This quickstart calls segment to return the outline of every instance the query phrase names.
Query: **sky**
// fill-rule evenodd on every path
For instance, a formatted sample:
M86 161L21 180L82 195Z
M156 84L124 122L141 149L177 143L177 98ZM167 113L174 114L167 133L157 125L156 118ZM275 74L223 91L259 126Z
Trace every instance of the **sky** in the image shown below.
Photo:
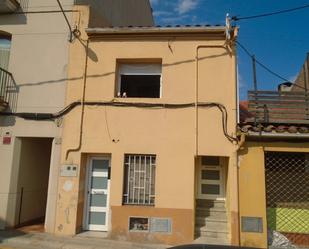
M309 7L296 11L262 18L242 20L232 23L239 27L238 41L248 49L250 53L255 55L257 59L272 70L286 79L293 82L301 68L309 51ZM225 17L227 12L231 16L243 17L261 14L303 6L309 4L309 0L201 0L150 0L153 10L156 25L164 25L207 24L214 25L218 24L225 25ZM240 94L240 99L244 101L247 97L247 91L253 89L252 63L250 57L238 48L238 59ZM257 81L259 90L277 90L277 85L284 81L267 72L257 65Z

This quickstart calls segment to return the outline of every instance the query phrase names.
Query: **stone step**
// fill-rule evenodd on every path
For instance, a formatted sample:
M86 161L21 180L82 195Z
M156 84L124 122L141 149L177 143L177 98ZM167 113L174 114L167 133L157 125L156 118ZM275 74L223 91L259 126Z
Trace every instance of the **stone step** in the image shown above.
M197 199L196 202L196 206L199 207L214 208L212 207L217 208L225 208L225 200L209 200Z
M222 233L226 233L228 232L227 227L227 225L223 223L218 223L220 224L214 223L208 223L207 225L199 226L194 227L198 230L203 231L218 232Z
M210 228L226 229L227 227L227 221L221 221L210 219L212 220L206 219L196 219L195 222L195 226L197 227L201 227L206 226Z
M221 238L205 237L199 237L192 242L195 244L202 244L219 245L230 245L230 242L228 238Z
M224 207L204 207L196 206L196 209L202 209L220 211L226 211L226 208Z
M222 218L216 218L201 216L196 216L195 221L196 224L205 224L209 222L214 222L223 223L227 224L227 219L226 217Z
M198 208L200 207L196 208L196 217L211 217L213 219L226 219L226 210L222 208L210 208L212 209L204 208Z
M195 232L196 236L205 237L218 238L222 239L220 238L227 239L229 235L230 234L226 231L214 231L209 229L203 228L205 229L201 228L197 228L196 230L195 228Z

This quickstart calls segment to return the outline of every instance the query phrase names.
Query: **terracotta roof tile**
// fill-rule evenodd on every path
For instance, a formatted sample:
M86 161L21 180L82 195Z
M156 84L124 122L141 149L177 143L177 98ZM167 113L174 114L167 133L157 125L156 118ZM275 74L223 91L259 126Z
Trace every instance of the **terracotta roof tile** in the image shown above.
M246 133L251 132L256 132L275 133L280 133L299 134L309 134L309 124L308 126L302 125L284 125L280 124L276 125L272 124L265 125L259 124L239 124L238 127L238 131Z

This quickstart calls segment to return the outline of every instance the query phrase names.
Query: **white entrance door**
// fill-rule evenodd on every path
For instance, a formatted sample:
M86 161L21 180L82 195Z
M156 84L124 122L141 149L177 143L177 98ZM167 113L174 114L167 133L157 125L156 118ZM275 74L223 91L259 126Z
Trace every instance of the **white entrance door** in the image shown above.
M203 199L208 199L215 200L224 199L224 179L223 170L221 166L219 165L213 165L215 166L207 165L200 165L198 187L198 198Z
M100 157L94 157L90 159L88 169L87 194L87 204L85 216L85 222L84 226L85 230L102 231L107 231L108 227L109 203L109 188L110 182L109 178L110 166L110 158Z

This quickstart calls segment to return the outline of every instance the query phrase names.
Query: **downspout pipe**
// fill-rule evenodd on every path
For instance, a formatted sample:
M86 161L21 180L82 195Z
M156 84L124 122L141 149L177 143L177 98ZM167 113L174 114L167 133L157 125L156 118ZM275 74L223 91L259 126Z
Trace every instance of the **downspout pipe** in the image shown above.
M199 127L198 122L198 117L199 119L198 113L199 91L198 92L199 86L199 50L205 48L222 48L226 50L230 53L232 52L229 47L230 38L230 36L228 40L226 40L225 44L219 45L200 45L196 47L196 72L195 93L195 143L196 151L195 149L196 157L197 158L199 154L198 145L199 147L198 132ZM237 177L237 200L238 222L238 244L240 245L240 222L239 205L240 207L239 198L239 173L238 156L237 154L238 150L243 144L245 140L245 136L241 136L241 139L236 150L236 155ZM238 98L238 79L237 74L238 72L236 72L236 94L237 94L236 99L236 104L237 106L239 101ZM237 108L236 115L236 120L238 120L238 105ZM237 71L237 59L236 61L236 71Z
M238 155L239 150L241 150L246 140L246 134L242 133L240 136L240 138L236 152L236 157L237 175L237 202L238 208L237 206L238 212L238 245L241 246L241 238L240 217L240 185L239 181L240 177L240 163Z
M68 157L70 153L74 152L78 152L81 148L82 144L83 128L84 119L85 101L86 86L87 80L87 76L88 62L89 44L89 39L86 40L85 53L86 57L85 58L85 65L84 70L83 85L81 103L81 113L80 124L79 141L78 146L74 148L68 149L66 152L66 160L68 160Z
M199 129L198 122L198 108L199 94L198 90L199 86L199 50L203 48L222 48L226 50L230 53L232 52L229 48L229 47L233 38L231 36L231 25L230 21L229 14L226 15L225 36L225 43L221 45L198 45L196 48L196 54L195 58L196 62L196 67L195 88L195 150L196 158L199 154L198 145L199 145L198 136L198 127ZM237 37L237 28L235 28L234 31L235 32Z
M238 153L239 149L242 147L245 142L245 134L241 134L236 152L235 159L236 167L237 189L237 209L238 213L237 217L238 221L238 227L237 231L238 235L238 246L241 246L241 241L240 214L240 186L239 181L240 163ZM235 60L236 70L235 74L236 88L236 119L237 125L240 121L240 109L239 105L240 103L239 88L239 74L238 61L236 47L235 45ZM237 130L236 132L236 137L237 135Z

